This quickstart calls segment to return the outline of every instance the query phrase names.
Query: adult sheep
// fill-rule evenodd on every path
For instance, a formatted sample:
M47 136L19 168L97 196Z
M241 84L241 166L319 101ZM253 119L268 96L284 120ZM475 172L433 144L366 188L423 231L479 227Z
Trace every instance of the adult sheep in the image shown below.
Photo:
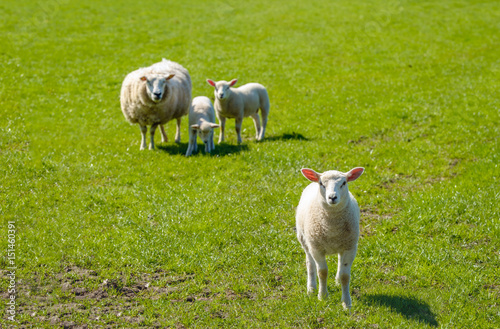
M150 131L150 139L149 150L154 149L154 134L159 124L162 136L162 142L166 142L168 139L163 125L176 118L177 122L175 140L176 144L180 142L180 131L181 117L188 114L191 98L192 85L190 76L187 70L180 64L164 59L162 61L145 68L141 68L128 74L125 78L122 85L120 98L122 111L126 119L132 124L139 124L142 136L140 150L146 149L146 140L147 126L151 126Z

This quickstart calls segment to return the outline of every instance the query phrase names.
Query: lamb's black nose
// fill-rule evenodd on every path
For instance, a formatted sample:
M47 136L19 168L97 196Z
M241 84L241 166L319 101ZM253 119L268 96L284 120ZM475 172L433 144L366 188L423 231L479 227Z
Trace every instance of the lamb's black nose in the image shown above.
M334 203L337 201L337 196L332 197L331 195L329 198L333 204Z
M154 93L154 96L158 98L162 97L161 96L161 93Z

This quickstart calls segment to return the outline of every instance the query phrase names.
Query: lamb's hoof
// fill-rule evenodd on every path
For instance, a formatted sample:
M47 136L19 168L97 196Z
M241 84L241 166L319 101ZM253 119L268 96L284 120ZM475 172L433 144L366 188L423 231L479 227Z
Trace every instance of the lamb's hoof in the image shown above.
M344 302L342 302L342 307L343 305L344 310L349 311L349 314L351 309L351 304L347 304Z
M310 295L314 294L314 293L316 289L313 287L308 287L307 290L307 294Z
M322 301L324 301L328 299L328 293L324 294L318 294L318 299Z

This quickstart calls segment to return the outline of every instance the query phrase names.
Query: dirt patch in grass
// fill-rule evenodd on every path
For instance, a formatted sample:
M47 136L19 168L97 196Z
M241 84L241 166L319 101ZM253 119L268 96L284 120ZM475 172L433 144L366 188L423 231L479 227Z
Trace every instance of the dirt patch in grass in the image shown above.
M30 328L34 323L64 328L87 328L97 326L101 328L113 328L122 323L127 323L134 327L155 328L165 327L159 323L146 322L144 306L138 306L138 301L145 299L156 300L162 298L173 304L182 303L209 302L215 300L257 299L253 292L237 292L230 290L215 292L206 287L201 293L179 298L185 286L195 279L195 274L175 275L170 275L166 272L147 273L137 274L115 278L102 278L96 271L75 267L68 267L61 273L51 276L45 275L24 280L19 280L18 301L19 328ZM221 311L212 314L214 318L226 318L227 314ZM3 271L0 276L5 276L7 272ZM1 298L8 298L4 292Z

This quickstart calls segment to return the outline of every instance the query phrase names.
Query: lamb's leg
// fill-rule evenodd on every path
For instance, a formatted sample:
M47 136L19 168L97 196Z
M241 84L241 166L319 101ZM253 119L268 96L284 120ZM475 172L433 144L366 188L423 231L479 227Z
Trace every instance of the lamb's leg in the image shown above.
M342 290L342 299L341 299L344 309L350 309L352 304L349 289L350 273L352 264L356 255L356 249L352 250L346 251L342 254L339 254L339 258L338 269L336 277L336 281L341 284Z
M266 93L266 97L263 98L261 102L261 107L260 105L262 120L262 128L260 132L259 139L257 140L262 141L264 138L265 132L268 120L268 117L270 109L270 104L269 99L267 94Z
M194 147L195 144L196 146L196 130L190 128L189 131L189 143L188 148L186 153L186 157L190 156L192 154Z
M209 139L209 152L213 151L214 149L214 133L212 130L211 135L211 137Z
M253 119L256 131L256 140L259 140L260 136L261 126L260 122L260 118L258 112L256 112L256 113L252 115L252 119Z
M168 138L165 130L164 125L160 125L160 129L162 137L162 142L164 143L168 142Z
M327 283L328 269L325 255L319 252L315 251L312 254L312 255L316 263L319 280L319 286L318 297L321 301L322 300L326 299L328 296Z
M260 131L260 134L258 140L261 141L264 139L265 132L268 120L268 113L263 111L262 112L262 127Z
M226 118L224 117L218 117L220 125L220 131L219 138L218 142L219 144L224 141L225 126L226 122Z
M175 143L180 143L181 139L180 133L181 127L181 118L177 118L176 121L177 121L176 128Z
M310 294L314 293L317 287L317 274L316 263L313 258L311 254L307 251L306 250L306 255L307 275L308 275L307 282L307 293Z
M150 150L154 150L154 137L155 131L158 125L159 124L153 124L150 129L150 143L149 148Z
M242 123L243 119L241 118L236 118L235 121L235 125L237 136L237 140L238 144L240 144L242 143L241 132Z
M146 147L147 146L146 141L147 126L144 126L140 125L141 135L141 143L140 150L144 150Z

